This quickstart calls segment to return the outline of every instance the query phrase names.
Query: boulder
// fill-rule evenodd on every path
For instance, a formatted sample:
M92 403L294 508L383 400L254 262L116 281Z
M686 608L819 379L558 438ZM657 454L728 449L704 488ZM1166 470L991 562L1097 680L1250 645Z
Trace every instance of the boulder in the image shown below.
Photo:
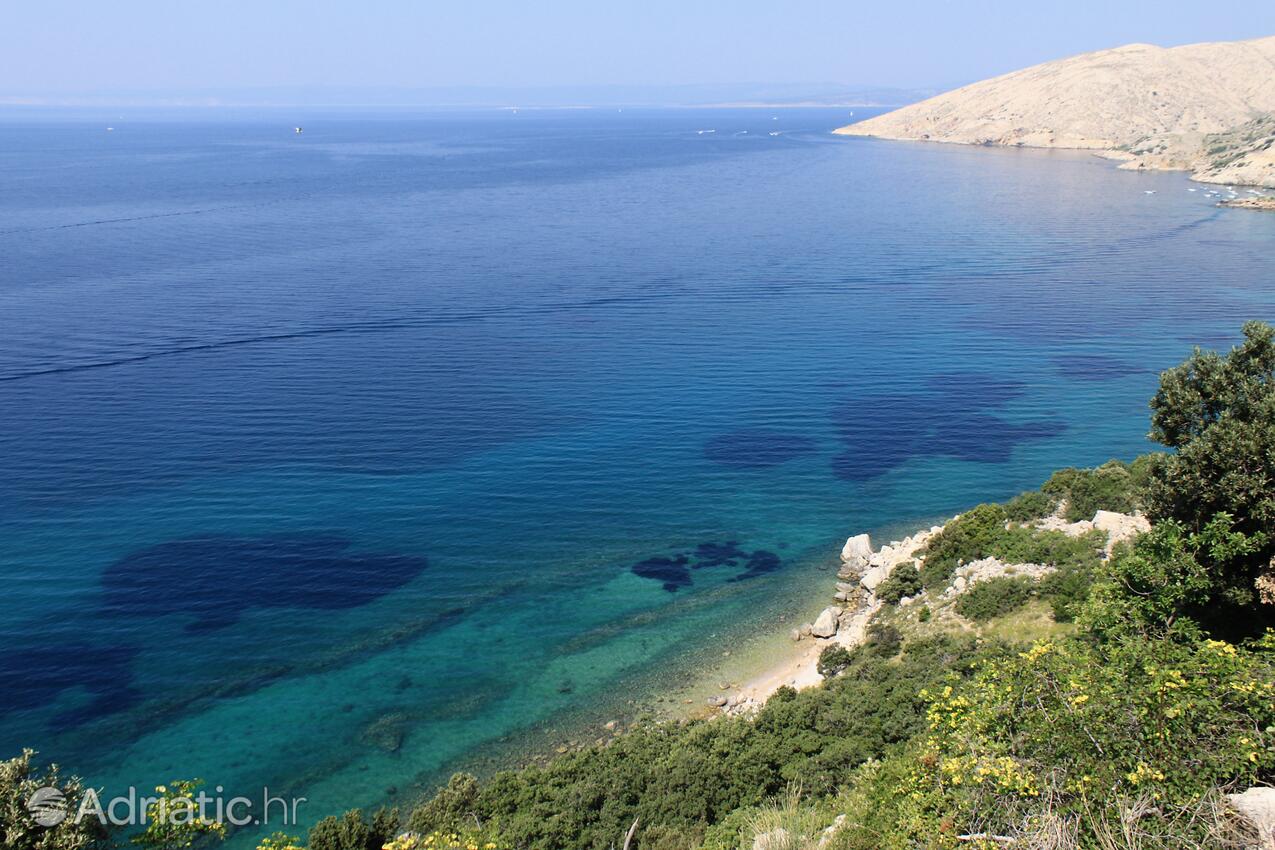
M1108 538L1108 551L1118 543L1150 530L1150 523L1145 517L1100 510L1095 515L1092 521L1092 528L1107 532Z
M776 827L775 829L755 835L752 846L752 850L783 850L792 846L788 831L782 827Z
M712 707L723 707L727 705L727 700L726 696L716 695L707 698L707 704Z
M844 603L848 601L848 596L846 592L842 591L838 591L833 597L835 601Z
M830 606L822 611L812 626L812 635L819 638L830 638L837 634L840 608Z
M801 635L807 637L811 636L813 631L813 625L809 623L803 623L799 628Z
M1256 847L1260 850L1275 850L1275 788L1267 787L1251 787L1242 793L1227 795L1227 800L1240 816L1254 827L1259 837Z
M867 563L873 552L869 535L865 533L848 538L841 552L841 559L847 566L856 569L862 569Z
M883 565L881 566L875 566L867 570L861 578L861 583L863 587L870 591L874 591L887 578L889 569Z
M790 635L791 639L795 642L800 641L803 636L800 628L795 629L791 630Z

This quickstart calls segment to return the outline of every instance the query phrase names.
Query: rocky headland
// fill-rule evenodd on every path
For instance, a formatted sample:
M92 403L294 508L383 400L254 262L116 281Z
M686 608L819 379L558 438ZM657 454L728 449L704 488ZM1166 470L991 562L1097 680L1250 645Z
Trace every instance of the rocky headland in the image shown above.
M1120 161L1123 169L1188 170L1196 181L1275 188L1275 42L1275 36L1247 41L1205 43L1166 48L1148 44L1134 44L1049 62L976 83L834 131L839 134L978 145L1083 149Z

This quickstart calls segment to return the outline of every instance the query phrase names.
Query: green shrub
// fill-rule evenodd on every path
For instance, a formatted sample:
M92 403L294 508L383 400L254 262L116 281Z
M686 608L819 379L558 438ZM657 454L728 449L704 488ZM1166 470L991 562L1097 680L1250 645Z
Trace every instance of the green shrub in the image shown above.
M1042 487L1042 492L1056 498L1065 500L1067 504L1065 518L1071 522L1092 518L1098 510L1104 510L1128 513L1138 508L1142 500L1139 484L1129 465L1117 460L1112 460L1094 469L1065 468L1054 473Z
M940 587L950 579L956 567L962 563L990 556L995 545L1005 534L1006 515L1003 508L994 504L982 504L950 521L926 546L921 576L925 587L930 588Z
M35 791L47 787L58 789L65 797L68 812L78 811L85 792L82 782L76 777L64 778L55 764L42 771L31 766L35 751L26 749L19 756L0 762L0 832L5 850L83 850L105 846L106 832L97 819L88 817L77 823L74 818L68 818L51 827L40 826L31 816L27 807Z
M1091 569L1101 562L1104 553L1105 535L1098 530L1075 538L1060 531L1039 529L1012 524L1006 527L1004 510L995 505L982 505L949 523L927 546L924 563L920 571L920 578L925 587L935 589L948 583L957 565L992 556L1008 563L1030 563Z
M1269 638L1252 652L1221 642L1184 643L1136 638L1099 644L1080 639L1037 644L1031 650L986 662L972 680L929 691L929 732L883 763L861 767L854 779L864 786L849 796L850 820L862 819L875 835L854 826L832 847L955 847L942 837L973 832L1004 834L1023 846L1130 847L1101 840L1108 831L1119 834L1137 800L1143 813L1133 823L1139 835L1166 835L1171 841L1135 846L1178 847L1222 846L1210 838L1214 823L1186 816L1222 788L1262 784L1275 776L1275 681L1270 656L1275 640ZM1059 843L1036 842L1034 831L1054 826L1072 839Z
M976 659L989 656L994 650L977 648L972 638L941 637L909 644L897 658L887 659L865 648L852 651L849 668L817 689L780 689L752 720L728 716L682 724L638 724L606 744L560 755L548 764L501 772L479 786L470 776L454 781L410 816L411 828L424 832L478 822L498 830L507 843L528 850L567 850L618 847L634 817L641 817L640 845L647 848L659 829L661 843L678 836L688 850L707 840L709 828L730 818L738 825L747 821L738 811L759 808L796 780L813 800L834 793L858 764L876 758L925 729L924 704L917 693L951 676L971 675Z
M895 627L886 623L874 622L866 629L866 639L865 650L869 653L880 657L889 658L895 656L901 647L903 642L902 633Z
M308 844L309 850L380 850L393 833L388 836L377 831L385 828L385 816L378 812L378 819L374 819L377 829L365 821L363 812L357 809L348 810L341 818L330 816L318 822L309 832ZM398 815L394 816L396 828Z
M1007 530L992 547L992 555L1007 563L1028 563L1064 567L1094 568L1102 561L1106 539L1105 533L1097 530L1078 537L1068 535L1060 531L1015 527Z
M959 615L975 621L985 621L1012 612L1026 603L1036 593L1036 582L1026 576L1001 576L976 583L958 598L955 609Z
M469 815L475 808L481 788L477 778L468 773L456 773L451 776L446 786L438 791L431 799L411 812L408 819L409 831L425 834L436 830L449 830L472 822Z
M207 846L211 841L225 839L226 825L201 812L197 803L197 793L203 784L202 780L172 780L165 785L155 786L156 795L146 804L144 828L132 837L131 844L151 850L182 850L196 845Z
M821 652L817 662L817 673L826 678L830 678L839 674L850 665L852 659L849 651L844 647L838 644L832 644L824 648Z
M1004 510L1008 520L1016 522L1028 522L1050 516L1057 508L1057 499L1046 494L1039 490L1022 493L1004 504Z
M1073 565L1062 567L1042 579L1039 585L1040 595L1050 603L1053 618L1056 622L1065 623L1073 622L1090 595L1090 591L1095 579L1095 569L1086 567Z
M928 605L924 605L919 612L917 618L920 623L930 622L932 616L932 612Z
M909 561L897 565L891 572L887 578L876 590L877 597L887 604L897 604L902 598L915 595L921 591L923 587L920 574L914 562Z
M1188 533L1200 532L1221 513L1234 518L1234 530L1252 539L1264 534L1266 539L1246 552L1207 555L1205 565L1214 582L1210 597L1214 610L1213 625L1222 629L1245 623L1252 632L1275 622L1275 606L1260 606L1254 584L1275 555L1275 537L1266 534L1275 524L1275 417L1275 329L1263 322L1249 322L1243 327L1244 341L1225 356L1197 349L1184 363L1161 374L1159 390L1152 401L1152 437L1176 452L1159 456L1151 463L1147 497L1148 513L1154 521L1177 520Z

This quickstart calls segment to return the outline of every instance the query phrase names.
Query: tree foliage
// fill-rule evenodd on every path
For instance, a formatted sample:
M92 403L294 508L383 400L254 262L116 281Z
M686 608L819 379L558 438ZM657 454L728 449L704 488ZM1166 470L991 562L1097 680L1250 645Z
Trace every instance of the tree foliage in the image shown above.
M1275 329L1263 322L1249 322L1243 326L1244 341L1225 355L1199 349L1183 363L1163 373L1157 393L1151 402L1152 418L1150 437L1177 451L1158 457L1150 473L1147 491L1148 512L1154 521L1175 520L1189 533L1201 533L1222 513L1232 518L1232 530L1255 544L1238 550L1209 552L1204 563L1212 578L1211 600L1218 610L1214 622L1220 626L1248 611L1247 620L1272 622L1273 606L1261 606L1254 585L1275 554L1275 539L1268 534L1275 525Z

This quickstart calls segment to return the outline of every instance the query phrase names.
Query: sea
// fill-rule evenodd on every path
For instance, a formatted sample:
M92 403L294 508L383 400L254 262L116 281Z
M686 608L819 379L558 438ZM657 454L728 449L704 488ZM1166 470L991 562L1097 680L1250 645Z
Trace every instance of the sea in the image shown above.
M979 503L1034 488L1055 469L1148 452L1148 407L1159 373L1193 351L1234 345L1243 320L1275 318L1275 215L1221 207L1181 173L1130 173L1085 152L979 148L834 136L833 128L882 110L833 108L336 111L308 110L64 111L6 108L0 125L0 759L30 748L111 796L193 777L229 795L305 798L292 833L350 807L409 806L457 768L483 773L601 734L600 723L672 708L661 695L712 670L714 661L829 595L840 543L864 530L881 542ZM233 833L229 847L250 847L264 824Z

